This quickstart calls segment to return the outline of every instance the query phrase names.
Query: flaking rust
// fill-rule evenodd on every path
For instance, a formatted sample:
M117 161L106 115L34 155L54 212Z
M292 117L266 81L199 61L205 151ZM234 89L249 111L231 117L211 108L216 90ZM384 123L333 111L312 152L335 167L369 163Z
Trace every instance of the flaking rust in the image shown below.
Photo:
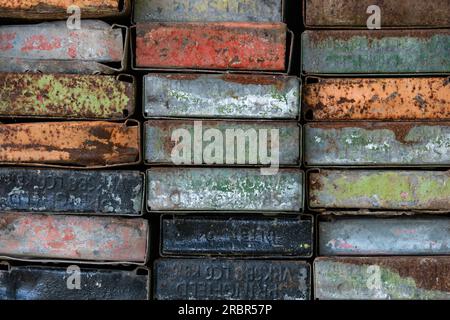
M307 74L410 74L414 73L427 74L444 74L450 71L450 31L445 29L434 29L432 30L309 30L302 33L302 71Z
M450 172L444 171L405 170L401 171L383 170L320 170L309 172L309 207L313 209L333 209L337 208L348 209L373 209L449 211L450 206Z
M382 165L433 166L444 166L450 164L450 122L427 122L389 122L319 123L311 123L304 126L305 145L304 161L309 166L336 166Z
M67 118L74 119L104 119L119 120L127 118L134 113L134 84L127 81L123 81L121 77L93 75L49 74L13 73L0 73L0 81L2 85L0 89L0 116L9 117Z
M299 119L300 85L299 78L288 76L229 74L224 75L172 74L149 74L144 77L144 116L148 118L215 118L274 119Z
M7 164L56 166L61 167L69 167L92 168L134 164L140 162L140 131L139 122L129 120L125 123L118 123L98 121L90 122L85 121L69 122L22 123L12 124L0 124L0 163Z
M357 299L384 300L450 300L450 257L397 257L349 258L345 257L333 258L317 258L314 263L314 278L315 298L323 300L353 300Z
M0 256L10 259L48 261L46 260L95 262L104 263L121 263L144 264L147 259L149 229L147 221L139 218L133 219L128 219L112 217L99 217L37 214L23 213L3 213L0 217Z
M338 78L318 79L318 81L304 84L303 105L303 114L307 120L320 121L378 120L450 120L450 79L446 77L428 77L426 78L378 78L374 79L362 78Z
M284 71L286 67L286 40L287 26L282 23L256 23L225 22L221 23L138 23L136 29L136 66L140 68L210 69L215 69L277 71Z

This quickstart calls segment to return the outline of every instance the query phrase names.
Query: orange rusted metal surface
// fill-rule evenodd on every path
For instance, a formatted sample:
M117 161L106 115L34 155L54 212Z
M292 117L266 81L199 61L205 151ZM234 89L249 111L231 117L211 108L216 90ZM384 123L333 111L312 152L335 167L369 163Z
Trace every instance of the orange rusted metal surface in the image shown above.
M330 79L319 79L317 83L306 83L303 96L304 103L303 112L307 120L329 121L348 120L417 120L421 119L438 120L450 120L450 78L442 77L433 77L431 78L391 78L369 79L342 78Z
M229 22L227 23L138 23L136 29L136 66L142 68L170 68L193 69L227 69L273 71L284 71L286 67L286 40L287 26L282 23L251 23Z
M12 164L31 165L58 166L87 168L104 167L133 164L140 162L140 127L138 121L130 120L124 123L98 122L79 121L75 122L20 123L16 124L0 124L0 163Z

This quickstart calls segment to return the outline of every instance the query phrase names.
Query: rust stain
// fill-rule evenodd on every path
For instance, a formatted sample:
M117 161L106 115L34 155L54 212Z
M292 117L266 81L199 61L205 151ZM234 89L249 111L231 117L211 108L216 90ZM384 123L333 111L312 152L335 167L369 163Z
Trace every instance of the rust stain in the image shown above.
M29 9L40 6L43 7L50 7L61 8L65 9L72 5L75 5L81 8L92 7L105 7L118 8L119 0L13 0L15 1L7 0L0 0L0 8L11 9Z
M285 86L285 83L280 76L275 76L253 75L246 75L230 74L226 74L221 77L224 81L242 84L247 85L274 85L278 90L282 90Z

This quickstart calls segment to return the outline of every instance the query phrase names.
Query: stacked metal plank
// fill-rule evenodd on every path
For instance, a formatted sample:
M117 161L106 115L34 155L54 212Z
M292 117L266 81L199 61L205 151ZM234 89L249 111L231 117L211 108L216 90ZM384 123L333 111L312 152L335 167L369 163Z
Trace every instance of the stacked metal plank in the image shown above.
M154 298L161 299L248 299L255 300L278 299L310 299L310 265L300 260L312 256L312 216L302 216L304 173L300 170L299 79L285 75L289 62L288 32L283 20L283 5L281 0L257 1L224 1L216 2L203 0L169 1L138 1L134 9L135 29L132 43L136 51L132 62L135 69L157 71L144 76L144 117L150 119L144 125L145 163L151 167L147 173L147 208L152 215L161 214L161 258L154 263ZM279 172L272 176L271 169ZM160 73L169 70L176 73ZM278 158L282 168L278 169Z
M305 164L311 168L308 175L308 203L310 209L318 212L318 257L314 263L314 287L316 299L450 299L450 227L450 171L450 85L450 21L448 1L339 1L305 0L305 24L309 29L302 35L302 67L306 77L303 105L304 117L310 121L304 128L305 150ZM368 7L376 4L381 11L381 30L367 30ZM378 9L372 7L368 13L375 13Z
M42 0L37 2L21 1L0 1L0 18L21 19L21 24L1 24L0 32L0 116L5 121L0 126L0 259L0 299L149 299L149 274L145 266L147 260L149 227L147 221L137 217L143 214L144 176L139 171L105 170L105 168L132 165L140 162L140 124L127 118L134 113L134 79L130 76L116 74L125 68L128 32L127 27L113 26L99 20L81 20L81 29L69 27L64 20L34 24L27 20L67 19L67 1ZM81 18L117 17L130 11L130 2L108 1L71 1L81 9Z

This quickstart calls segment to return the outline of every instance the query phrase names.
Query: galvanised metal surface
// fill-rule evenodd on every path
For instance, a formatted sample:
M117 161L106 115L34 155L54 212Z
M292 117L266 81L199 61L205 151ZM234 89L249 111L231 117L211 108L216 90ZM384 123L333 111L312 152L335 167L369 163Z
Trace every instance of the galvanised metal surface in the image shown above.
M303 171L296 169L280 169L276 175L262 175L260 169L237 168L188 168L172 167L170 168L153 168L147 171L147 208L152 211L206 211L210 210L225 211L253 211L257 212L268 211L280 211L284 212L301 211L303 207Z
M302 35L302 60L303 72L309 74L379 74L424 73L448 73L450 69L450 30L442 29L432 30L327 30L305 31Z
M256 121L214 121L172 120L151 120L146 122L144 126L145 148L145 161L149 164L173 164L173 152L178 140L178 133L183 130L182 142L190 152L189 162L184 165L198 164L243 165L262 165L267 164L267 157L274 154L274 148L278 148L277 159L280 165L291 166L299 165L301 154L301 130L298 122ZM194 161L198 152L202 157L200 163ZM219 149L223 150L222 155L218 155Z
M306 0L305 5L305 24L307 27L322 28L341 27L349 28L347 27L367 28L367 21L370 15L367 13L369 6L375 5L380 7L381 11L381 28L395 27L408 28L417 27L421 28L440 27L450 27L450 2L447 0L435 0L431 1L415 0L402 1L392 0Z
M306 120L321 121L381 120L450 120L450 77L428 77L426 78L337 78L317 79L317 82L308 81L304 84L303 101L303 113Z
M373 170L321 170L309 173L309 207L316 209L330 208L369 209L393 209L397 210L408 209L449 211L450 205L450 171L429 171L417 170L413 171Z
M150 280L149 270L143 268L138 270L130 271L125 271L87 268L75 269L57 267L23 266L11 266L6 270L0 270L0 300L149 300L150 292L149 286ZM80 289L69 289L68 284L72 286L77 284L74 279L74 275L79 275L80 283Z
M60 215L53 215L33 213L1 213L0 218L0 256L10 259L47 261L51 260L66 261L78 261L94 263L117 263L144 264L147 259L149 228L147 221L139 218L129 219L111 217Z
M174 74L149 74L144 77L144 117L149 118L168 117L183 118L187 117L214 118L238 118L261 119L295 119L299 118L300 84L299 79L295 77L285 76L229 74L221 75Z
M267 0L263 1L245 0L229 0L221 1L199 0L136 0L134 11L134 21L139 22L192 22L196 21L201 22L220 22L218 21L227 22L235 21L242 22L282 22L283 18L283 13L282 0Z
M154 269L154 297L158 300L171 300L175 299L182 300L310 300L310 265L304 262L292 261L208 259L160 259L155 262Z
M4 124L0 125L0 163L9 164L58 166L87 168L106 167L138 163L140 159L140 130L139 123L134 120L129 120L125 123L118 123L99 121L49 122L37 123L26 123Z
M450 255L450 219L446 217L410 217L400 216L398 217L335 217L319 220L318 236L319 240L319 254L323 256L346 255L357 255L361 256L378 255ZM388 216L389 212L384 214Z
M254 23L225 22L221 23L138 23L136 29L136 66L142 68L207 69L214 69L276 71L284 71L286 67L286 40L287 26L282 23Z
M36 117L82 119L106 119L119 120L127 118L134 113L135 106L134 99L134 84L123 80L123 76L116 77L112 76L86 75L37 74L27 73L0 73L0 81L2 85L0 89L0 116L11 117Z
M138 171L91 171L19 168L8 168L2 167L0 171L0 211L6 212L11 211L66 213L83 213L125 215L141 215L143 209L144 175Z
M293 217L279 217L275 218L269 217L247 217L211 216L163 216L161 223L161 254L169 256L187 255L192 256L204 255L209 256L244 256L253 257L257 256L284 257L310 257L313 252L313 221L311 216Z
M441 166L450 165L450 122L375 122L335 123L311 123L304 126L305 145L305 163L312 166L361 165L426 165Z
M450 300L450 257L367 257L363 258L337 257L335 258L317 258L314 263L314 278L315 298L323 300L389 300Z

